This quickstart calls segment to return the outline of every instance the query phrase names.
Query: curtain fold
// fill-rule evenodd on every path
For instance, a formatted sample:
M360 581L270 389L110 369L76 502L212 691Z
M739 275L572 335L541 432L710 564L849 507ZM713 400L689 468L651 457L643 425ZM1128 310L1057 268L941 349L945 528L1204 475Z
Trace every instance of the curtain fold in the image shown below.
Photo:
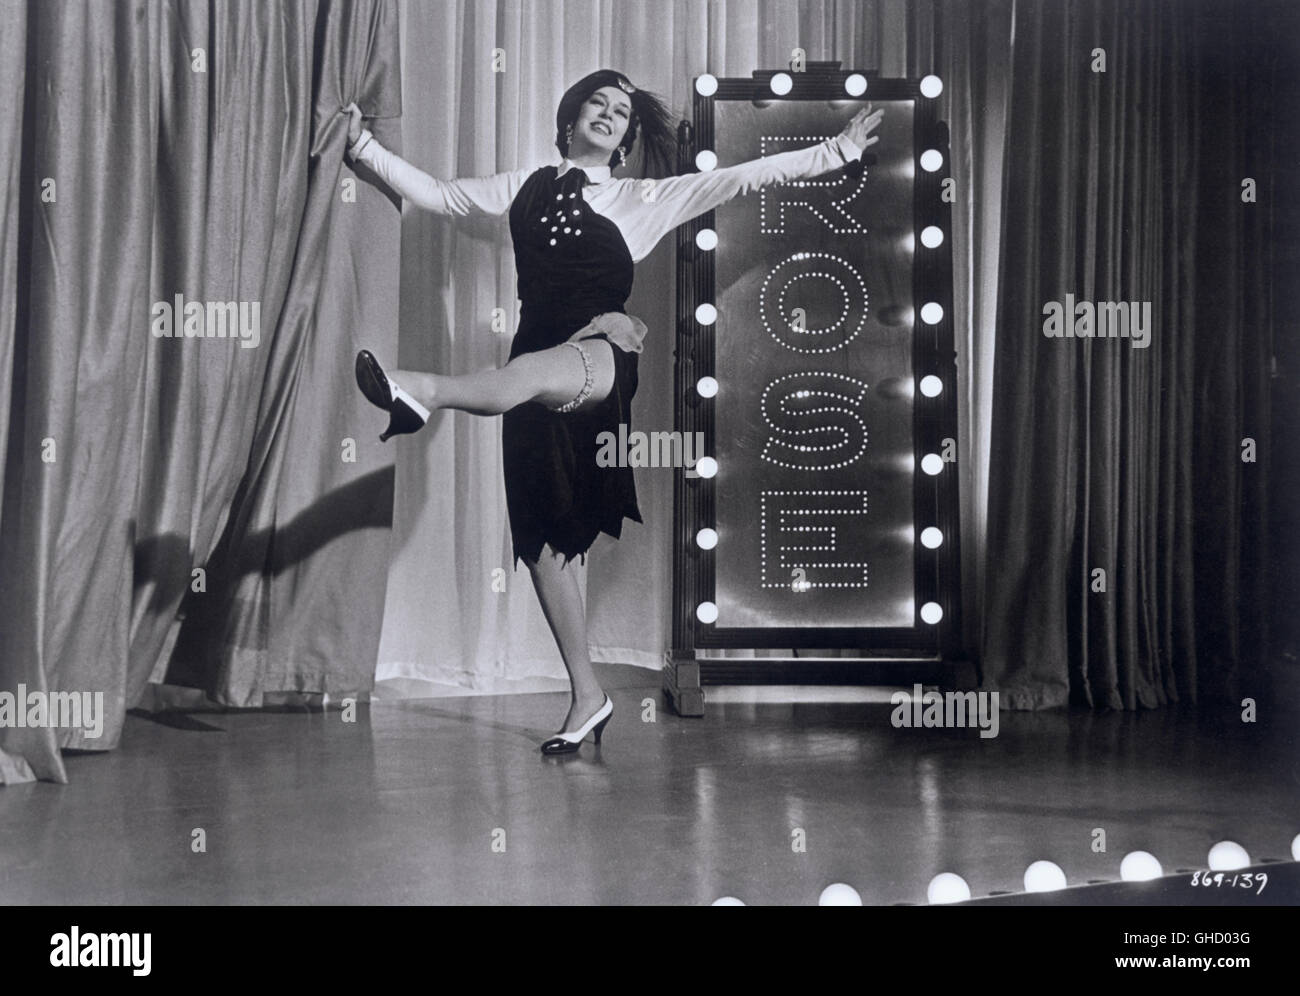
M979 648L984 607L988 489L993 406L992 391L997 319L1004 172L1008 140L1007 115L1012 45L1012 0L992 0L976 5L956 0L947 0L932 7L919 6L918 16L933 32L935 51L929 62L920 57L912 72L924 75L930 65L945 83L939 102L940 118L949 122L951 170L957 193L953 209L953 294L959 401L958 432L961 553L962 557L963 647Z
M0 687L103 694L105 723L98 739L77 728L0 730L0 746L14 759L4 775L66 780L58 748L110 749L118 743L125 711L155 694L151 679L200 690L218 704L256 706L272 693L367 691L379 634L392 492L392 455L359 429L375 419L351 382L355 349L395 339L399 212L382 194L353 178L343 165L348 100L367 102L384 119L400 115L397 7L384 0L213 3L136 0L111 4L31 3L5 29L3 52L23 52L22 140L4 143L6 173L21 175L6 197L6 220L18 212L16 236L6 221L3 280L7 455L0 537ZM398 146L396 122L379 122L375 129ZM43 178L53 181L54 196L41 199Z
M1242 462L1242 438L1268 435L1267 296L1257 282L1272 269L1267 213L1241 200L1241 180L1261 168L1260 152L1268 147L1269 44L1276 35L1272 6L1097 0L1066 6L1040 0L1015 0L991 449L983 666L986 680L1009 708L1049 707L1074 702L1100 708L1148 708L1202 696L1237 695L1238 672L1261 668L1266 462ZM1056 301L1073 327L1069 296L1076 302L1150 304L1150 345L1136 349L1132 339L1053 338L1045 335L1045 306Z

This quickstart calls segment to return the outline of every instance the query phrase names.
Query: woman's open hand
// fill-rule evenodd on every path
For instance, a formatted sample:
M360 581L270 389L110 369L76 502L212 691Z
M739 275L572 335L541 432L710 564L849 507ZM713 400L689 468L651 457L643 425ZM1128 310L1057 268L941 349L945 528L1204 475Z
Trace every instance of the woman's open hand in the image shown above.
M872 105L868 104L866 108L858 112L845 127L841 134L863 150L878 141L879 137L871 134L879 125L883 118L883 110L872 110Z
M361 110L355 102L351 102L343 109L349 114L348 135L348 144L350 148L360 137L362 130L362 125L363 115Z

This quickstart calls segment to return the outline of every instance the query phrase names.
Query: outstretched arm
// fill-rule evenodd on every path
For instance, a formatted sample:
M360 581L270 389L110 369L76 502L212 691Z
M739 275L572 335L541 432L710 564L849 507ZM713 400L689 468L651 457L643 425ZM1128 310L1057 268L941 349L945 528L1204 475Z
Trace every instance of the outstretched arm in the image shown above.
M526 169L480 178L444 181L436 179L382 146L369 131L361 126L361 113L354 103L347 107L350 113L348 158L352 161L363 163L381 177L388 186L406 200L425 210L444 215L465 216L473 214L500 215L505 213L532 170Z
M711 171L668 178L660 181L655 185L653 200L647 200L637 212L653 217L654 242L673 228L736 197L775 183L818 176L839 168L860 158L864 150L880 139L872 133L880 123L884 113L868 106L854 117L837 137L807 148L778 154Z

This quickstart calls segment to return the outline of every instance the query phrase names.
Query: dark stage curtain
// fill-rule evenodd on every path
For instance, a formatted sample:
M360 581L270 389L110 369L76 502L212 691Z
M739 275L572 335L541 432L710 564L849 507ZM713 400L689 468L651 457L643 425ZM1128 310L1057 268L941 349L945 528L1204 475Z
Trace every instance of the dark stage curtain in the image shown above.
M1273 182L1271 103L1276 74L1294 71L1295 53L1281 51L1279 26L1295 14L1274 3L1088 1L1068 4L1030 0L1015 3L994 383L983 666L985 680L1014 709L1081 703L1100 708L1156 707L1170 702L1258 694L1264 650L1269 410L1271 203L1288 195ZM1152 302L1150 347L1135 349L1131 341L1046 338L1044 304L1075 300ZM1246 177L1257 181L1257 203L1241 199ZM1255 462L1243 462L1243 438L1256 442ZM1105 72L1093 72L1094 49L1105 50Z
M66 778L58 748L111 749L119 739L125 712L162 683L200 689L221 705L259 706L276 693L330 694L366 691L371 685L381 622L392 502L392 454L374 439L382 418L357 395L350 370L358 346L395 353L399 209L368 183L345 187L346 103L354 99L381 118L375 130L399 148L400 85L397 6L384 0L10 2L0 10L0 167L6 182L0 225L0 442L5 454L0 527L0 688L104 693L105 725L98 740L72 729L0 729L0 782ZM177 314L174 338L164 338L155 302L176 302L235 302L247 308L246 338L213 338L215 311L186 338Z

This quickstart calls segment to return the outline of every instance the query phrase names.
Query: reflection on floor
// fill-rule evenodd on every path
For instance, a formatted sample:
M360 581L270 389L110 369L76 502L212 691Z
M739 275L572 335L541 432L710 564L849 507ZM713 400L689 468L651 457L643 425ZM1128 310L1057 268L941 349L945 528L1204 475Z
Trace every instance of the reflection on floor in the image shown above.
M1025 867L1038 858L1061 866L1070 885L1116 879L1125 852L1152 851L1167 870L1204 868L1209 847L1226 837L1243 845L1253 861L1290 858L1290 841L1300 829L1300 755L1295 748L1295 721L1243 724L1235 709L1182 707L1141 714L1003 713L997 737L981 739L975 730L894 728L889 704L713 704L704 719L678 719L665 710L653 671L600 666L617 706L603 745L564 759L543 759L537 745L559 726L568 698L554 693L377 702L350 723L338 712L198 714L161 721L133 714L118 751L68 757L69 785L33 784L0 788L0 903L495 903L706 904L728 895L752 904L815 904L823 887L839 881L853 886L868 904L925 903L928 881L942 870L961 874L975 897L1021 889ZM206 853L191 849L197 828L206 836Z

